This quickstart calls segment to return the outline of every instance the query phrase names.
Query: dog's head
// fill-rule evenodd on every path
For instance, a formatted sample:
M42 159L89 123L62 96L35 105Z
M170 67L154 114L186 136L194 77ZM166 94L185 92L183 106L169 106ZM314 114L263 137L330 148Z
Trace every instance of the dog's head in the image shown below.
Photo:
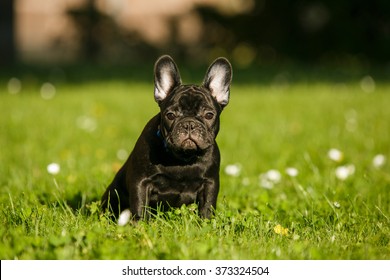
M218 58L212 63L207 71L202 85L182 85L181 80L180 73L173 59L166 55L159 58L156 63L154 69L155 81L155 89L154 94L156 102L159 104L161 112L161 122L158 134L163 140L167 149L172 152L175 157L187 161L195 157L202 155L208 148L214 144L219 128L219 117L224 107L228 104L230 91L230 85L232 78L232 68L228 60L224 58Z

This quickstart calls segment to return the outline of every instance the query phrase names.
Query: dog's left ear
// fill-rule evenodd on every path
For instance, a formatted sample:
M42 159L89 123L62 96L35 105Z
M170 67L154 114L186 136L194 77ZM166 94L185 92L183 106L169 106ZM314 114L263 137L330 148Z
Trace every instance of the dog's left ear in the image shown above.
M212 63L208 69L205 77L203 82L203 86L209 89L212 95L222 107L226 106L229 102L230 90L230 86L232 79L232 67L229 61L225 58L222 57L217 59Z
M154 69L154 76L155 88L154 92L155 100L159 103L164 100L173 89L177 86L181 84L180 74L176 65L173 59L167 55L162 56L156 61Z

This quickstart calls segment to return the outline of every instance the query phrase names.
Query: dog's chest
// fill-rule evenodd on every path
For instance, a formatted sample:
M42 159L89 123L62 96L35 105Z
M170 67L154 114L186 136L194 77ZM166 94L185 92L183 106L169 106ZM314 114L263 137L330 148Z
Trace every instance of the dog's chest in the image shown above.
M199 195L203 194L205 181L207 181L201 169L195 167L193 168L172 168L164 169L164 172L155 174L156 175L151 176L149 194L150 204L161 204L173 207L179 207L184 204L186 205L197 202Z

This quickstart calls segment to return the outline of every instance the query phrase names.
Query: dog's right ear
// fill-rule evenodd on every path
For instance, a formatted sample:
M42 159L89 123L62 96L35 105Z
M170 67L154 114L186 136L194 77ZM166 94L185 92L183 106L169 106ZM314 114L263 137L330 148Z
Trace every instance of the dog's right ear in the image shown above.
M154 96L157 103L159 103L164 100L175 87L181 84L180 74L176 65L172 58L167 55L162 56L156 61L154 69L154 81L155 85Z

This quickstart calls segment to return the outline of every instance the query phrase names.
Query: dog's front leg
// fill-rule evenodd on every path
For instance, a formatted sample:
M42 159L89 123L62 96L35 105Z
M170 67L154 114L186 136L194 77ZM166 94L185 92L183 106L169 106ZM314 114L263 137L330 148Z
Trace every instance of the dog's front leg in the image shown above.
M134 220L139 221L137 220L143 219L148 217L149 198L150 196L150 187L143 185L145 184L139 183L134 189L133 187L134 191L129 193L130 209L131 212Z
M199 197L199 213L200 217L208 219L213 215L216 208L217 198L219 190L219 184L218 180L214 181L210 181L206 183L205 184L203 191Z

